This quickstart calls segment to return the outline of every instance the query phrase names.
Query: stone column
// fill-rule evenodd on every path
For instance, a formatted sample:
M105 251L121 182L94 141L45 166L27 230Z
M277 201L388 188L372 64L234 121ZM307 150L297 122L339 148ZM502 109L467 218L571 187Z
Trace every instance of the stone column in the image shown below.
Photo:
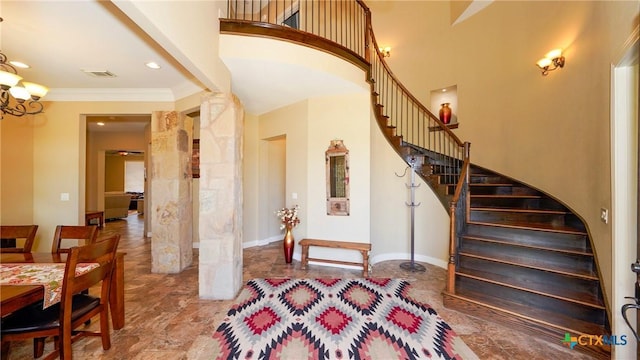
M212 299L234 299L243 284L242 239L242 141L244 113L240 102L232 94L216 93L204 98L201 105L200 122L200 171L199 250L199 293L201 298Z
M156 273L178 273L193 263L193 257L192 224L193 220L192 201L191 136L193 124L191 119L175 112L153 112L151 122L151 180L152 208L149 209L152 223L152 265L151 272Z

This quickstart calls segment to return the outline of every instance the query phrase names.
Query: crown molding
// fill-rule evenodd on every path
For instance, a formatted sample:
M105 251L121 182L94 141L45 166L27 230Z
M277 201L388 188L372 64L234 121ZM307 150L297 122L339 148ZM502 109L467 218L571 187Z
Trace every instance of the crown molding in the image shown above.
M86 102L95 101L148 102L172 102L176 100L173 91L168 88L138 88L134 89L126 88L55 88L50 89L43 101L73 101Z
M172 90L174 96L176 100L181 99L206 90L206 88L202 86L199 86L191 81L187 80L182 83L173 87Z

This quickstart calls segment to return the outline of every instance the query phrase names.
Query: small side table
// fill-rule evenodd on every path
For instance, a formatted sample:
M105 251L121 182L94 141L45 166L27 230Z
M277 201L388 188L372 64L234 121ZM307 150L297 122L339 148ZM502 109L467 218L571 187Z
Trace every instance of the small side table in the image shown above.
M103 229L104 225L104 212L102 211L86 211L85 214L85 221L87 226L92 225L91 222L92 219L98 219L98 224L97 224L99 229Z

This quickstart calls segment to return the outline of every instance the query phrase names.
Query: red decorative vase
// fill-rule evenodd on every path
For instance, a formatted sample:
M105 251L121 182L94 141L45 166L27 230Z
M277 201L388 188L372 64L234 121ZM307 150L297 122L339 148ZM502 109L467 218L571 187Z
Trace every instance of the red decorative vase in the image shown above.
M290 226L286 226L286 230L285 235L283 241L283 245L285 260L287 264L291 263L292 262L292 258L295 242L292 232L292 227Z
M441 108L439 111L439 117L440 121L444 124L449 124L451 120L451 108L449 107L449 103L443 103L442 105L441 103Z

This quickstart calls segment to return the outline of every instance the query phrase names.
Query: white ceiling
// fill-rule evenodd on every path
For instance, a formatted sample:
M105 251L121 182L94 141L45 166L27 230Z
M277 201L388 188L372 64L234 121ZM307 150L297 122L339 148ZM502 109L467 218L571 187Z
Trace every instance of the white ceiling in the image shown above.
M177 96L179 90L190 86L196 89L200 84L158 46L133 24L110 1L27 1L1 0L0 5L2 21L0 25L1 36L0 45L3 52L9 59L22 61L30 65L31 69L20 69L19 73L23 78L48 86L51 90L48 99L55 99L76 91L96 89L117 91L124 88L129 91L142 90L153 90L159 94L169 92ZM111 78L100 78L88 75L82 70L97 71L109 71L117 76ZM149 69L144 64L149 61L154 61L162 65L160 70Z
M165 51L143 32L110 1L80 0L69 1L0 0L0 50L11 60L18 60L29 64L31 68L17 70L25 80L42 84L51 89L43 100L57 101L131 98L139 97L139 101L172 101L202 90L203 86ZM333 77L316 72L292 67L286 68L280 62L244 59L235 63L226 61L231 73L233 92L238 96L248 112L258 114L289 104L302 98L319 95L340 88L353 86L342 81L332 86ZM139 122L138 119L113 114L114 119L103 117L100 121L119 121L118 130L123 127L123 121ZM109 71L117 76L111 78L100 78L88 75L82 70L97 71ZM161 64L161 70L151 70L144 65L148 60ZM90 130L107 131L90 124ZM90 118L90 123L98 120Z

